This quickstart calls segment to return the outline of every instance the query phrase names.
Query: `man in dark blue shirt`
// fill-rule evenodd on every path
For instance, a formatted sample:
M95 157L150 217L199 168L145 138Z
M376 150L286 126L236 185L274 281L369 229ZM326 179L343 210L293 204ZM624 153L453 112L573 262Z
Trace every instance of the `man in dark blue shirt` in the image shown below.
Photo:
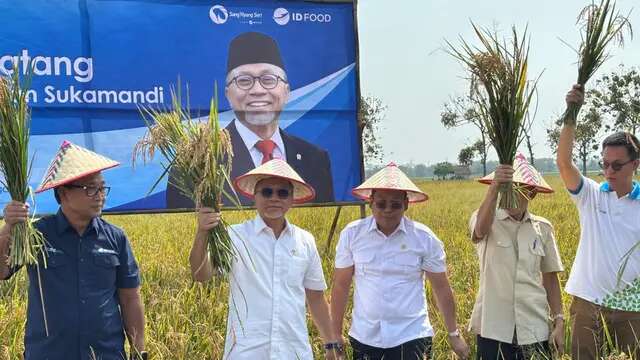
M140 286L139 269L124 231L99 218L109 189L106 185L100 171L119 164L70 143L64 143L50 170L39 190L54 189L60 208L57 214L42 218L35 222L35 227L42 232L46 241L46 269L41 256L38 269L35 265L27 266L29 280L27 321L25 333L25 360L86 360L90 359L121 360L126 358L124 346L125 330L132 349L132 358L144 358L144 312L139 290ZM10 236L13 226L28 219L28 205L13 201L4 208L5 224L0 230L0 256L5 260L10 250ZM0 261L0 278L9 279L20 267L8 267L5 261ZM78 159L89 160L78 164Z

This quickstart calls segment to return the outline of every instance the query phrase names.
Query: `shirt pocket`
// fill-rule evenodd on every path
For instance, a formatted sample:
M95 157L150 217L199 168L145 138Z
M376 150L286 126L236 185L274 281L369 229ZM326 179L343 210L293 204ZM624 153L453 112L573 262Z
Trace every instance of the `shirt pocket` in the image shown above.
M374 263L375 254L371 252L355 252L354 255L354 260L355 274L361 276L370 276L374 275L375 271L373 261Z
M63 251L57 249L51 248L46 248L46 261L47 262L43 261L39 263L44 267L46 262L46 268L49 269L49 268L53 269L62 267L68 264L68 259L66 255Z
M530 270L532 276L537 280L541 275L541 263L543 258L546 254L544 248L544 244L541 237L538 235L531 241L529 241L529 252L532 258Z
M286 281L289 286L296 287L301 286L302 288L309 262L306 258L296 256L292 256L289 261L287 265L288 268Z
M422 272L421 266L421 258L418 254L411 252L404 252L394 256L392 261L395 269L399 274L407 276L412 278L421 276Z
M116 280L117 267L121 264L117 255L108 253L95 253L93 256L93 261L95 269L94 279L96 286L100 289L105 290L101 288L104 287L115 286Z

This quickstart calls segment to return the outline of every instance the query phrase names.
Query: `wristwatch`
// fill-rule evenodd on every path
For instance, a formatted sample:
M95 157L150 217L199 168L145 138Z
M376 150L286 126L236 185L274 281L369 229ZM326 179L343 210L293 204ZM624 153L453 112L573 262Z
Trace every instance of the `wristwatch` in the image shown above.
M457 329L453 331L448 333L448 336L451 337L460 337L461 335L459 330Z
M335 350L337 353L341 353L344 352L344 347L342 343L336 342L332 342L324 344L324 347L325 351Z
M559 319L564 320L564 316L563 313L559 313L557 314L551 315L550 318L551 321L554 322Z

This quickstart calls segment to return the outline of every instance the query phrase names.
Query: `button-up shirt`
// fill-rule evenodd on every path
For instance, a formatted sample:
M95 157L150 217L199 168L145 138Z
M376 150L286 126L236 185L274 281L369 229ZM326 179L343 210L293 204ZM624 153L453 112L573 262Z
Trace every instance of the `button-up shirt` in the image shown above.
M515 330L517 344L523 345L549 340L549 313L546 291L542 283L542 273L563 271L562 266L552 227L549 221L544 218L526 212L521 221L513 220L505 210L497 209L490 232L475 245L480 265L480 286L470 322L470 330L483 337L512 344ZM472 237L477 219L477 210L471 217L469 225Z
M578 208L581 228L580 240L576 255L566 287L568 293L593 303L609 308L627 311L640 312L640 249L630 250L640 242L640 183L634 181L631 193L619 198L609 187L608 183L597 184L594 180L583 177L580 187L570 196ZM621 270L622 261L628 253L630 254L619 282L617 277Z
M428 227L403 217L397 229L388 237L378 229L375 219L371 216L351 223L341 232L336 252L335 268L345 268L354 266L354 280L355 284L352 320L349 335L367 345L382 348L390 348L418 338L433 336L433 331L428 316L424 282L424 272L441 273L447 271L443 244Z
M46 238L47 268L40 259L40 283L36 266L27 267L29 279L27 320L25 334L25 360L65 360L76 359L87 360L95 358L107 360L121 360L124 355L124 334L117 289L122 288L136 288L140 285L139 271L129 243L123 231L100 218L94 218L80 237L60 210L56 215L43 218L34 223L36 227ZM41 283L49 335L46 336L40 288ZM13 268L9 277L19 269Z
M261 165L263 157L263 153L256 147L256 144L263 139L258 136L241 122L236 119L235 122L238 132L250 154L255 167L257 167ZM286 160L286 154L283 140L280 133L280 129L276 129L270 140L274 142L276 146L273 151L273 158L276 158Z
M313 353L309 342L306 318L305 289L323 291L326 287L320 258L316 248L314 237L308 232L288 222L285 228L278 238L258 214L254 219L233 226L230 234L239 255L233 264L230 276L230 286L229 309L224 360L267 359L275 360L288 359L313 360Z

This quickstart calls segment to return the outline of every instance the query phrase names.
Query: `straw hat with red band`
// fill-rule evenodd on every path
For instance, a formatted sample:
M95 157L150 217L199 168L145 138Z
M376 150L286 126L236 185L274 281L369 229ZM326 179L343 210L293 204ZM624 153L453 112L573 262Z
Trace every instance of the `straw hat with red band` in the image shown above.
M65 140L62 144L55 157L49 166L39 187L35 192L38 193L70 183L78 179L120 165L115 161Z
M250 171L245 174L238 177L234 180L234 186L241 194L251 199L255 197L254 193L256 184L263 179L272 178L280 178L291 182L293 186L293 203L303 203L315 198L315 190L302 179L290 166L287 162L281 159L273 159Z
M529 163L527 159L522 153L518 153L515 157L513 167L514 169L513 182L520 185L535 187L536 191L540 193L553 193L554 191L548 183L544 179L540 173ZM481 183L486 184L491 184L494 177L494 171L490 174L477 180Z
M365 200L369 200L373 190L392 190L405 191L408 197L408 201L411 203L426 201L428 199L428 195L422 191L400 170L396 164L392 162L372 176L362 184L352 190L352 194L356 197Z

